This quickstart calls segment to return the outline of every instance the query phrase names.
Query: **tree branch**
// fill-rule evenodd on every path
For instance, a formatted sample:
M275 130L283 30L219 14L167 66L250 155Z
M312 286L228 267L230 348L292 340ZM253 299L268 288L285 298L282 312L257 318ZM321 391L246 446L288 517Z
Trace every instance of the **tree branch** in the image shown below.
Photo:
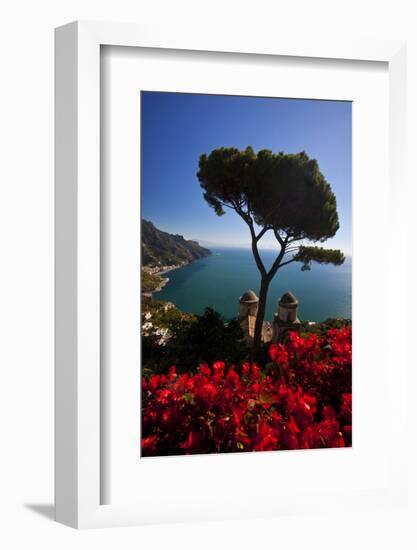
M256 237L256 241L258 242L267 231L271 229L271 227L267 226L265 226Z
M293 258L294 259L288 260L284 262L279 265L279 269L286 265L287 265L296 261L297 261L297 260Z
M285 254L285 241L283 241L284 244L282 245L281 250L273 264L271 268L267 274L268 279L271 280L275 275L281 264L281 262Z
M257 240L254 229L253 230L253 225L249 225L250 230L252 239L252 250L255 260L258 269L263 277L267 275L266 269L261 259L257 245Z
M244 212L237 206L236 206L235 210L238 214L245 222L248 226L251 234L252 244L252 250L255 260L257 266L259 271L264 278L267 274L266 269L262 261L257 245L258 238L256 236L251 217Z
M222 207L226 207L230 209L235 210L235 208L224 202L220 201L218 201L221 205Z
M237 203L231 203L233 204L233 208L237 213L245 222L248 226L253 228L253 221L249 213L245 213Z
M273 227L273 231L275 236L277 240L281 246L282 248L284 245L284 241L281 236L280 236L278 231L274 228Z
M285 254L287 254L291 252L295 252L299 251L300 246L293 246L295 247L290 247L286 248Z

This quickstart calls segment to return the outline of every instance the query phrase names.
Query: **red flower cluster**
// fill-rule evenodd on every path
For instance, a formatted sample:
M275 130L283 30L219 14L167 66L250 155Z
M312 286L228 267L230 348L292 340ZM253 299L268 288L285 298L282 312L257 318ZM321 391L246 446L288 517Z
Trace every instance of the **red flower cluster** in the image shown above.
M226 366L223 362L215 362L212 366L200 365L197 374L178 374L173 366L167 375L153 375L143 379L142 456L154 456L184 454L342 447L351 445L352 402L351 393L351 328L329 330L324 338L313 334L303 338L296 333L291 333L286 344L271 345L269 351L271 361L263 371L255 364L244 363L240 368Z

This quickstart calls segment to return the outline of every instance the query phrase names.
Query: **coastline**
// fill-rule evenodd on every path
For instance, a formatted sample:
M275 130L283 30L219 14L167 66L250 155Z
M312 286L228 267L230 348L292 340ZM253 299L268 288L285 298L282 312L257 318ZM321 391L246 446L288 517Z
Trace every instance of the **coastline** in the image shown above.
M142 270L151 275L157 276L161 278L161 281L155 289L151 291L143 292L141 294L146 297L152 297L154 293L160 292L169 281L169 277L162 277L171 271L184 267L192 262L181 262L181 263L168 266L163 266L162 268L156 267L152 267L146 266L142 267Z

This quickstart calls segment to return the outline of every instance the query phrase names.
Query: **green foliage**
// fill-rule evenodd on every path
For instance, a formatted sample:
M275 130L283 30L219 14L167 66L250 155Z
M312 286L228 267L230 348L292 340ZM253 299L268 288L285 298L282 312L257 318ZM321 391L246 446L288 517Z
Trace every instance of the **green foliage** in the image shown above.
M141 291L144 292L152 292L161 284L162 280L163 279L159 276L154 274L147 273L146 271L142 270L141 275Z
M344 263L345 257L341 251L337 249L325 249L321 247L300 246L297 253L294 256L294 260L303 264L301 270L311 270L311 263L314 262L321 264L329 264L340 265Z
M174 235L161 231L154 226L150 221L142 220L142 232L141 236L142 248L142 261L143 265L163 266L167 266L190 262L197 259L202 258L211 254L210 250L202 247L195 241L187 240L181 235Z
M251 168L256 158L253 148L249 147L244 151L240 151L235 148L221 148L213 150L208 156L205 154L201 155L199 163L199 170L197 175L204 193L204 197L208 203L215 211L217 215L224 215L223 205L229 206L235 203L239 203L245 196L249 196L251 189Z
M154 326L161 328L167 328L174 333L178 330L181 330L183 326L193 322L198 318L190 313L181 311L168 302L146 297L142 297L142 323L146 322L145 314L150 314L150 320Z
M269 227L297 239L305 238L314 241L323 241L334 236L339 227L335 196L320 170L317 161L309 158L305 151L295 154L273 153L268 150L261 150L256 154L250 146L243 151L233 148L222 148L214 150L208 155L201 155L199 163L198 179L203 190L205 199L218 215L224 214L226 206L235 210L243 217L250 216L260 227Z
M187 329L181 332L177 333L172 343L176 350L176 356L179 364L182 365L185 361L187 369L196 368L200 362L205 362L211 364L215 361L224 360L229 363L234 363L238 362L244 358L246 354L246 346L241 342L243 335L240 325L235 319L226 324L222 316L211 308L207 308L204 314L197 317L197 321L189 325Z
M183 372L190 371L195 371L200 363L212 363L218 360L224 360L230 363L237 363L245 359L247 355L247 349L242 341L243 335L239 324L235 319L226 324L220 314L208 307L202 316L179 317L170 310L166 312L174 315L170 322L167 316L163 316L163 324L169 329L171 336L164 346L158 345L155 338L142 336L142 350L143 366L145 370L155 372L167 372L170 366L175 365ZM156 317L152 316L156 324L159 322Z

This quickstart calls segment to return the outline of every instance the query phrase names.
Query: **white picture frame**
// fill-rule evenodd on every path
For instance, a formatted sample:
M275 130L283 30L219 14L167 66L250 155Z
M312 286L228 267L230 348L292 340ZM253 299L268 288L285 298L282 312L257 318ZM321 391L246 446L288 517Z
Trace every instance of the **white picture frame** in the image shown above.
M259 32L250 34L219 29L214 36L210 29L188 29L185 33L171 28L107 23L74 22L56 29L56 340L56 520L76 528L115 526L178 520L246 516L247 511L244 505L236 505L231 514L222 500L209 502L196 513L186 516L183 508L176 506L175 500L167 502L164 510L152 505L146 510L133 504L101 505L101 464L100 337L100 50L102 45L295 57L300 58L324 58L337 60L378 61L389 63L389 110L390 188L397 227L403 224L401 201L406 185L404 172L405 138L405 44L401 42L375 41L329 42L296 39L291 43ZM390 506L402 502L405 497L406 481L403 465L403 433L398 433L398 446L391 458L391 473L384 491L371 490L329 496L289 495L285 502L275 502L270 508L270 513L303 512L314 504L315 510L337 505L344 507L373 506L377 503ZM399 358L396 367L397 399L401 415L405 415L404 400L406 373L405 351ZM405 265L406 244L404 240L397 253L399 265ZM397 277L405 282L405 271L400 269ZM396 305L390 302L391 312Z

